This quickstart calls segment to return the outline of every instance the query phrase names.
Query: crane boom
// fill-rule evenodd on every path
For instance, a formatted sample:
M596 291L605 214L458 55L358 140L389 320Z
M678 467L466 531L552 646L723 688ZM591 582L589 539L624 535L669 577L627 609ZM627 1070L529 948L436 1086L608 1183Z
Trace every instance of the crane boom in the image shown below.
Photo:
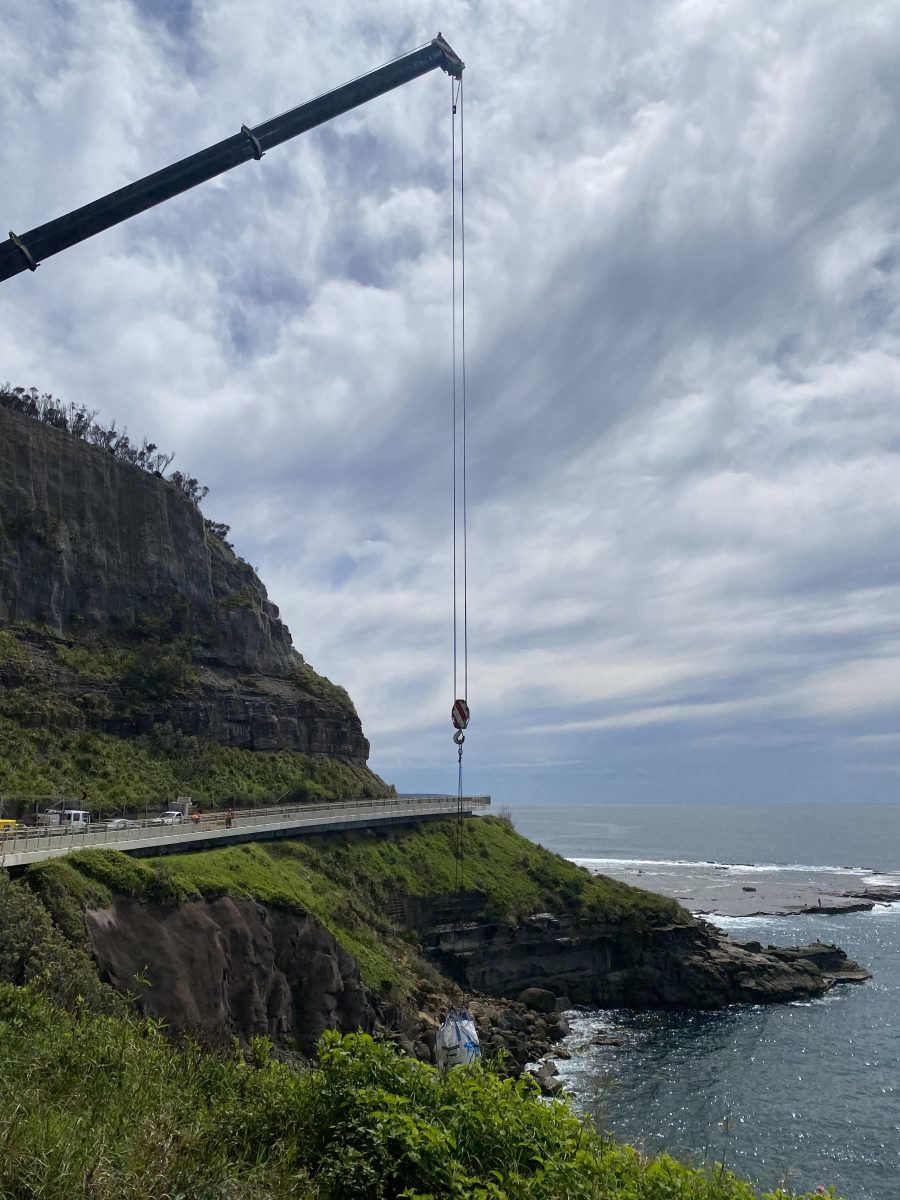
M260 159L266 151L345 112L437 68L459 79L465 66L440 34L432 42L344 85L251 129L243 125L240 132L230 137L86 205L20 235L13 233L0 244L0 282L28 269L33 271L42 260L251 159Z

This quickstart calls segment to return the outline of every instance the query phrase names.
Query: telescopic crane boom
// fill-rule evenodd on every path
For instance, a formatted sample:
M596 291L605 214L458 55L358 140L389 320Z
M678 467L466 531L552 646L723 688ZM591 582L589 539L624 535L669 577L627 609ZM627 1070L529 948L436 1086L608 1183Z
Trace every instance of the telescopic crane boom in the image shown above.
M0 280L7 279L27 269L34 271L42 260L251 159L260 159L266 151L345 112L437 68L459 79L465 65L439 33L430 43L340 87L253 128L242 126L239 133L86 205L18 236L11 231L8 239L0 244Z

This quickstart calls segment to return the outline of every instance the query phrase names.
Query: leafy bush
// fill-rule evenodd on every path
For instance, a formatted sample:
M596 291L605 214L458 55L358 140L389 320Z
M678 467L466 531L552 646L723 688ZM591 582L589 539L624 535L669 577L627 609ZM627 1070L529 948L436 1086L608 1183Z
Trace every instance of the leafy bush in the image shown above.
M151 734L128 738L84 727L85 715L25 686L15 689L0 689L0 776L8 816L31 810L36 799L74 797L87 792L88 806L95 816L118 815L124 810L143 816L145 806L158 807L179 794L191 795L199 804L222 807L263 805L278 800L326 800L383 795L387 788L372 772L325 756L311 756L289 750L262 753L210 743L201 744L165 723L154 726ZM27 724L18 711L9 711L15 703L28 715Z
M87 946L83 915L84 908L106 906L110 901L109 889L82 874L67 857L55 858L33 865L27 870L25 878L27 885L39 898L59 929L73 945Z
M446 1078L364 1035L324 1036L318 1068L298 1070L272 1060L264 1040L226 1056L207 1054L191 1043L171 1044L155 1022L61 1013L29 989L0 986L0 1142L3 1146L2 1196L65 1200L80 1194L96 1200L141 1200L153 1196L239 1200L402 1200L754 1200L755 1190L724 1170L697 1171L666 1157L651 1160L604 1139L576 1119L563 1102L543 1103L529 1083L502 1081L480 1067L454 1071Z
M83 1001L98 1011L120 1011L123 1004L114 992L100 983L89 955L82 949L69 943L55 926L44 906L28 887L11 880L5 872L0 872L0 983L30 984L62 1006L78 1008ZM80 909L73 907L73 914L80 918ZM82 924L79 937L83 940L84 932Z

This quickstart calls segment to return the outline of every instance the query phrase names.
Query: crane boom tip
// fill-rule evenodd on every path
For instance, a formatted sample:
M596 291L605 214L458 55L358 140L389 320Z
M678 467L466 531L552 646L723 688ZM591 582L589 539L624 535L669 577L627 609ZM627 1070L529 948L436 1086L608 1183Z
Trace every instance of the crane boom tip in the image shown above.
M461 78L465 64L453 50L440 32L433 40L433 44L441 50L444 56L444 60L441 64L442 69L455 78Z

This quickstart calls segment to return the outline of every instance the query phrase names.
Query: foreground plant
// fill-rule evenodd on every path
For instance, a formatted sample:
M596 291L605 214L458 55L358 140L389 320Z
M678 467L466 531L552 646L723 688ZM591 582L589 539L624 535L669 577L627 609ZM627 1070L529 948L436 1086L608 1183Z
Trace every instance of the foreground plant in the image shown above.
M186 1200L257 1200L284 1196L310 1200L518 1200L758 1200L755 1190L720 1168L702 1172L663 1156L651 1160L605 1139L581 1123L562 1102L543 1103L530 1082L502 1080L484 1069L457 1070L446 1078L364 1035L326 1035L320 1044L318 1067L299 1069L274 1060L264 1039L225 1055L210 1053L189 1042L174 1044L158 1024L133 1017L98 1016L76 1002L68 1013L31 989L0 985L0 1198L63 1200L76 1195L102 1200L181 1196ZM765 1200L787 1200L788 1192L775 1192Z

